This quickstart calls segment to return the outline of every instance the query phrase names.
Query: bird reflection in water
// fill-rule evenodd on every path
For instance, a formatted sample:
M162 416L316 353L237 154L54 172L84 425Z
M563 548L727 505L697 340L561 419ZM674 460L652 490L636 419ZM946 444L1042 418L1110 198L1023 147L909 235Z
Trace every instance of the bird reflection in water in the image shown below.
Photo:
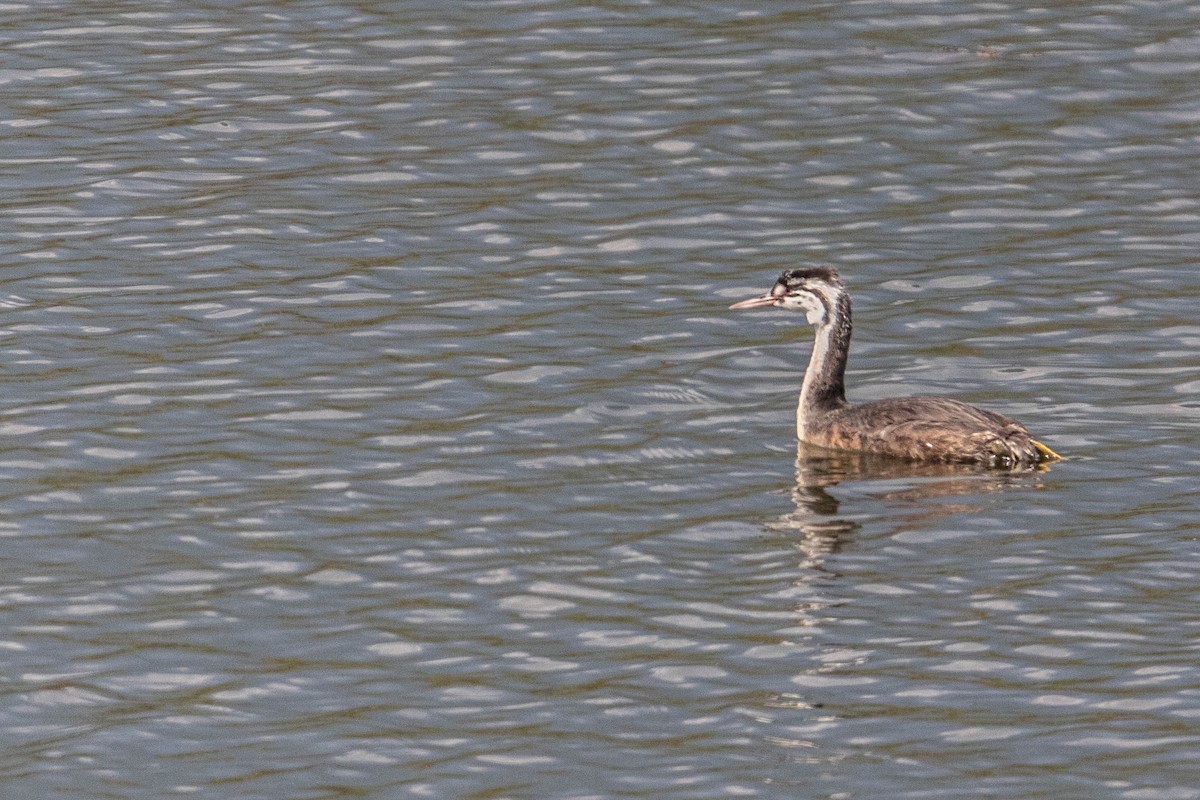
M796 480L791 492L794 509L767 526L773 530L803 534L796 544L812 561L839 551L844 543L861 528L866 518L863 514L846 514L834 488L844 484L856 485L858 495L891 504L887 519L872 519L890 525L887 535L924 528L941 519L960 514L976 513L985 509L979 496L1002 491L1020 485L1028 485L1033 477L1046 469L1044 464L1003 471L988 468L984 465L907 461L873 453L829 450L799 443L795 471ZM877 488L863 490L860 484L877 483Z
M997 492L1041 485L1037 475L1047 469L1044 464L999 470L983 465L908 461L873 453L830 450L799 443L795 465L795 483L790 492L794 508L766 526L782 534L801 556L798 565L801 569L792 589L795 615L788 640L801 652L817 652L793 680L802 690L779 692L764 700L765 713L775 715L790 713L800 714L796 729L826 728L846 720L845 702L853 702L857 684L874 682L865 663L871 651L851 648L848 654L833 657L819 644L824 641L819 631L841 616L838 610L854 596L853 579L839 571L836 559L829 558L850 544L857 533L867 527L871 537L890 538L902 533L934 527L943 519L985 511L989 504L984 498ZM793 738L771 737L768 742L801 753L814 763L822 763L820 740L801 735ZM796 636L795 630L811 629L811 636ZM846 653L841 645L831 649Z

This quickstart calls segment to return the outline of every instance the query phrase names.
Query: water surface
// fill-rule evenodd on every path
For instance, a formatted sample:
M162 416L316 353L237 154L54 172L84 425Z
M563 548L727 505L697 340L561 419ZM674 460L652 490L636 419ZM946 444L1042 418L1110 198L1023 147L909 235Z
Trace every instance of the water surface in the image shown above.
M1004 4L676 5L548 3L11 4L3 44L4 308L2 667L0 785L10 797L871 798L1200 798L1196 638L1198 326L1196 14L1187 3L1130 3L1033 9ZM794 316L727 312L728 303L767 289L783 267L834 264L854 293L856 331L848 378L852 400L921 393L949 394L1019 418L1066 459L1043 474L905 467L796 451L791 415L811 333Z

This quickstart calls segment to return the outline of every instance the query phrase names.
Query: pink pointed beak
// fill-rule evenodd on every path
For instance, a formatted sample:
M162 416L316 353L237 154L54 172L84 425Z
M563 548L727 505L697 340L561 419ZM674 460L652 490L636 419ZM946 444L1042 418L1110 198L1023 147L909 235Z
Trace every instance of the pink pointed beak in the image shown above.
M737 302L731 305L729 309L747 309L771 307L776 306L779 298L769 292L761 296Z

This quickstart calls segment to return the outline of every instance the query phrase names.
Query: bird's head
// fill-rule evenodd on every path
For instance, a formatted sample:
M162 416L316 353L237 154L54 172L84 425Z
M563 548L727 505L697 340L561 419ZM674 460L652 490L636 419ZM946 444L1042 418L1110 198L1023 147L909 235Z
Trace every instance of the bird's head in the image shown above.
M803 311L808 322L815 326L822 325L831 319L837 306L838 297L844 293L844 288L836 271L826 267L786 270L780 277L770 291L761 296L741 301L730 306L731 309L743 309L775 307L793 311Z

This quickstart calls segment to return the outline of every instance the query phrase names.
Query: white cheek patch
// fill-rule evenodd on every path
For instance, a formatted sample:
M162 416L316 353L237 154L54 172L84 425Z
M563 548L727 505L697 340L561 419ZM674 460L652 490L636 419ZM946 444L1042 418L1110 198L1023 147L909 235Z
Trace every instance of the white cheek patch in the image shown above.
M827 321L825 305L820 298L806 291L802 291L783 297L782 307L791 310L801 310L805 312L808 323L815 326L822 324Z
M796 304L805 311L806 317L809 324L814 325L818 325L824 322L826 317L825 308L824 304L816 297L808 293L796 294L791 298Z

